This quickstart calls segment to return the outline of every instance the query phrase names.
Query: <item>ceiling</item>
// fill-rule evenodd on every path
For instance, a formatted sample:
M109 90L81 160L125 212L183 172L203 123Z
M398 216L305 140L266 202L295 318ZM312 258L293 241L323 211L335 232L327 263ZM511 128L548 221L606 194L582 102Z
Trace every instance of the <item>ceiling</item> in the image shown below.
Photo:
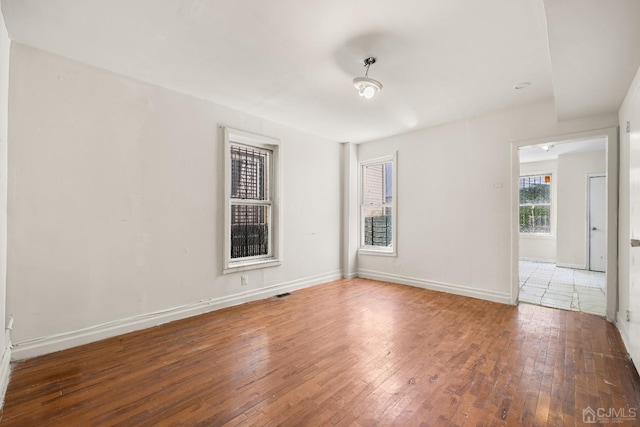
M566 154L570 154L595 151L604 151L606 148L606 138L600 137L585 140L561 141L522 147L519 150L520 163L526 163L542 161L557 160L558 156Z
M554 99L559 119L617 111L640 63L640 26L635 23L640 15L640 0L395 0L391 2L328 0L0 0L8 31L13 41L217 103L337 141L363 142L501 109ZM352 84L353 77L364 75L363 59L374 55L379 61L370 68L369 76L382 82L384 89L371 101L358 96ZM532 83L527 89L513 90L513 86L523 81Z

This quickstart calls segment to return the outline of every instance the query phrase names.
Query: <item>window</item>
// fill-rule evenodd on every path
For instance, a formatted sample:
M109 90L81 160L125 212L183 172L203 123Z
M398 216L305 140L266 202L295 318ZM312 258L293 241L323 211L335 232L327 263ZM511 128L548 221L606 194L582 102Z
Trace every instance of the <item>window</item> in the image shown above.
M551 174L542 175L524 176L520 177L520 197L519 220L519 229L521 233L532 233L551 234Z
M397 214L395 200L396 178L395 155L361 163L361 237L360 250L364 253L395 255L396 250L395 233L396 225L395 218Z
M280 264L278 257L279 250L278 245L278 208L277 201L278 157L279 141L231 129L225 127L225 205L225 249L224 272L237 271Z

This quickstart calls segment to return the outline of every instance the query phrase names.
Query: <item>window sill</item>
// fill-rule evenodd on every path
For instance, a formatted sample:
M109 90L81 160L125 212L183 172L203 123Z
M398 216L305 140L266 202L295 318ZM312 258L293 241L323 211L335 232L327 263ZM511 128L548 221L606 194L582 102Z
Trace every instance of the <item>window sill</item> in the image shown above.
M227 274L255 269L273 267L281 265L281 261L277 259L273 259L269 259L261 260L254 260L250 261L233 263L229 265L223 269L223 274Z
M385 256L390 257L396 257L397 255L396 251L394 250L390 251L386 250L380 250L365 248L359 248L358 250L358 254L361 255Z

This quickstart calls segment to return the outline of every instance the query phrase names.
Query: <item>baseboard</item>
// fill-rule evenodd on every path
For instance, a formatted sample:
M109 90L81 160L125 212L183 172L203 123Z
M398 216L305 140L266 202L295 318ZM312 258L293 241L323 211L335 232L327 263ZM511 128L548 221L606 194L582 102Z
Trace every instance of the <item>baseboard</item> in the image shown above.
M358 277L376 280L408 285L421 288L449 293L476 298L507 304L511 304L511 297L509 293L500 292L477 288L468 287L441 282L429 281L421 279L370 270L363 269L358 271Z
M556 263L556 267L567 268L573 269L586 270L586 266L584 265L573 264L563 263Z
M12 356L13 360L24 359L54 352L146 328L224 308L274 296L280 294L328 282L342 278L342 271L334 271L245 292L223 297L209 299L160 311L125 318L78 330L16 342L13 346Z
M640 343L636 343L639 345L633 345L634 343L631 337L632 333L635 332L640 336L640 327L633 327L633 323L626 321L626 316L619 312L618 312L615 324L619 332L628 353L636 369L640 373ZM631 328L635 329L632 332Z
M12 355L11 344L9 343L5 348L1 358L0 359L0 409L2 409L6 392L9 382L11 370L10 365Z
M555 260L545 259L534 258L526 257L520 257L519 260L521 261L525 261L541 263L550 263L554 264L555 262Z

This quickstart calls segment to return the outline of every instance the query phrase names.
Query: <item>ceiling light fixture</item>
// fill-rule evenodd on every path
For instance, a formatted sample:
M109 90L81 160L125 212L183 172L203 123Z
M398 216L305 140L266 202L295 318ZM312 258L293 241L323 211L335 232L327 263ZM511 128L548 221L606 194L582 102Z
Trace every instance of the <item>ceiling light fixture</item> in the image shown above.
M372 79L368 77L369 68L372 64L376 63L376 57L369 57L364 60L364 65L366 68L365 77L357 77L353 79L353 83L355 87L358 91L359 95L364 97L370 100L377 92L381 90L383 86L379 81Z
M545 145L541 146L541 149L547 152L554 146L552 145Z

